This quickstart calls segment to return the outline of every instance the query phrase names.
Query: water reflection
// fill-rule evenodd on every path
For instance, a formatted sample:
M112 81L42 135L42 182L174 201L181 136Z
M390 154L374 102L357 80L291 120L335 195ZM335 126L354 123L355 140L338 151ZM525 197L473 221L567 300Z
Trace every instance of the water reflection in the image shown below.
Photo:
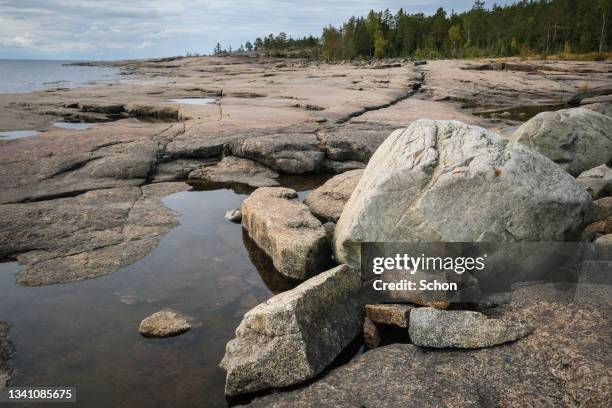
M36 135L41 132L35 130L20 130L16 131L10 131L0 132L0 140L11 140L23 138L32 136Z

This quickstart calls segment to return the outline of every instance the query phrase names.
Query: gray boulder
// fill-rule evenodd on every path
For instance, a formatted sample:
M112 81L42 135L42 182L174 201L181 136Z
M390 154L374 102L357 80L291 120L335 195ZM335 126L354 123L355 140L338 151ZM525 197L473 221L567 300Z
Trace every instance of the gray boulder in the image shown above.
M612 195L612 169L605 165L601 165L583 172L577 177L577 181L589 192L594 199L596 199Z
M250 236L263 251L270 256L276 269L282 274L289 277L299 279L306 279L326 269L331 263L331 250L326 230L318 219L311 214L307 206L300 202L296 192L292 189L277 187L264 187L256 190L244 201L241 208L242 216L242 223Z
M337 261L359 265L359 249L353 242L464 242L487 241L564 241L576 237L591 216L592 199L571 176L545 157L518 143L509 141L485 129L453 121L418 120L408 128L394 131L374 154L347 204L337 224L334 235L334 249Z
M529 334L533 329L524 324L498 319L489 319L484 315L478 312L459 310L454 311L440 310L429 307L413 308L410 314L409 332L412 343L418 346L437 348L477 348L488 347L517 340Z
M311 192L304 201L314 215L319 219L330 222L337 222L347 201L353 192L364 170L352 170L333 177L326 182L320 187Z
M612 160L612 117L584 108L575 108L551 112L543 112L528 121L516 130L513 138L539 152L564 168L571 174L575 176L584 171L603 164L609 164Z
M236 338L228 342L221 366L227 371L226 394L231 396L269 388L284 387L302 382L315 376L331 363L335 358L359 333L363 316L362 306L359 299L360 274L344 264L312 278L291 290L277 295L247 312L236 331Z
M276 186L280 185L276 179L279 177L278 173L263 165L254 161L231 156L227 156L214 166L201 167L193 171L189 175L189 179L202 180L217 183L236 183L248 185L255 188Z

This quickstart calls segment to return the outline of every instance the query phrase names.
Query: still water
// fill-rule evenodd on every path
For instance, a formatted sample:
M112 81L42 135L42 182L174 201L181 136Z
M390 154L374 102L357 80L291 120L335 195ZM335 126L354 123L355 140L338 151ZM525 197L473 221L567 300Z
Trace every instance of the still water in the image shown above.
M218 367L227 341L231 339L244 313L277 292L294 286L265 265L270 260L253 250L253 246L243 234L241 226L224 220L226 210L239 207L245 196L227 188L219 190L182 192L165 197L164 203L179 213L179 225L167 234L148 256L106 277L75 283L42 287L22 287L14 284L14 274L20 269L17 263L0 263L0 319L12 325L10 335L16 349L12 364L15 370L10 386L77 386L77 406L98 407L149 407L190 406L209 407L226 406L224 394L225 372ZM138 325L143 318L163 308L172 308L193 317L197 324L192 330L180 336L166 339L147 339L138 334ZM295 189L310 190L324 181L316 180L301 185L292 183ZM302 200L308 191L302 191L299 196Z

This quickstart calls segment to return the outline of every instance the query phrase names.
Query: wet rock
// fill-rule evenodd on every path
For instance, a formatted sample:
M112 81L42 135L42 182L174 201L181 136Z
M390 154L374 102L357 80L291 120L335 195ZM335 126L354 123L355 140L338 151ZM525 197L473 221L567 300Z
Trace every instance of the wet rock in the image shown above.
M350 242L416 242L531 241L563 241L577 237L586 222L591 216L592 199L571 176L549 160L518 143L512 142L484 129L458 122L421 120L413 123L409 128L396 131L384 142L371 159L338 222L334 236L334 251L338 262L359 264L359 253Z
M179 335L191 329L192 326L189 322L187 317L179 313L169 309L165 309L150 315L141 322L139 328L139 332L146 337L169 337Z
M203 166L209 166L216 163L216 159L178 159L173 161L158 163L153 181L156 182L167 182L179 180L184 180L188 178L190 173Z
M301 389L277 393L256 399L248 406L271 408L293 406L377 407L382 406L396 408L411 406L433 408L450 406L467 408L482 407L562 406L576 404L595 407L607 406L611 396L608 372L612 363L609 351L609 331L610 307L599 303L577 304L554 301L546 302L538 295L510 305L499 312L507 319L526 320L538 329L531 334L517 341L496 347L464 350L442 349L433 350L408 344L395 344L368 351L314 383Z
M552 112L543 112L528 121L516 130L513 138L537 151L557 163L574 176L594 167L612 162L612 117L585 108L576 108Z
M189 179L195 179L218 183L236 183L248 185L255 188L276 186L280 185L276 179L280 176L278 173L263 165L254 161L233 156L227 156L214 166L202 167L189 173Z
M612 196L612 169L605 165L602 165L583 172L577 177L577 181L589 192L594 199L596 199L608 196Z
M25 267L16 276L17 283L26 286L33 286L72 282L101 276L114 272L146 255L156 246L163 235L176 225L176 214L162 204L161 199L167 195L191 188L183 183L160 183L143 186L96 190L73 197L29 203L4 204L0 206L3 215L0 219L0 258L15 258Z
M12 368L10 364L13 353L13 346L8 336L9 330L9 326L7 323L0 321L0 393L3 391L12 375Z
M331 251L325 228L310 212L307 206L300 202L295 191L291 189L278 187L264 187L256 190L242 203L242 223L253 240L271 257L275 267L281 273L289 277L299 279L306 279L326 269L331 263Z
M321 186L310 193L304 201L314 215L318 218L325 221L337 222L345 205L355 188L364 170L353 170L336 176L330 179Z
M291 174L301 174L318 171L320 169L325 158L325 154L320 147L320 143L314 133L296 133L288 132L286 133L274 133L263 136L251 137L230 144L230 148L233 155L257 161L275 170Z
M454 311L443 310L427 307L413 308L410 313L409 332L412 343L418 346L437 348L477 348L488 347L517 340L529 334L533 329L524 324L498 319L489 319L484 315L478 312L458 310Z
M240 223L242 219L242 212L238 209L234 209L229 211L225 213L225 219L235 223Z
M363 327L363 339L366 346L370 349L376 348L380 345L381 341L380 335L376 326L368 317L365 317Z
M306 281L292 290L277 295L247 312L236 332L236 338L228 343L221 365L227 372L225 392L231 396L270 388L283 387L299 383L315 376L331 363L338 354L359 334L363 317L361 305L357 295L360 287L360 274L345 265L341 265Z
M374 323L398 326L403 328L407 328L409 324L410 312L414 307L410 305L402 304L371 304L365 306L366 317L370 319Z

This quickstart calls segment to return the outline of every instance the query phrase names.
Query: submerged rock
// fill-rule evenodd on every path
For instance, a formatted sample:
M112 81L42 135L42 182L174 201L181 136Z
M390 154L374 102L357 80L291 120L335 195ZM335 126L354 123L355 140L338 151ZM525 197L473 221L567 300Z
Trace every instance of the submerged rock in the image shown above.
M437 348L477 348L488 347L517 340L529 334L533 329L527 325L499 319L489 319L484 315L478 312L458 310L454 311L443 310L427 307L413 309L410 313L409 335L412 343L418 346Z
M228 343L221 365L227 372L225 392L231 396L271 388L283 387L299 383L315 376L331 363L334 359L359 333L363 316L362 308L358 295L360 287L360 274L343 264L310 279L293 289L275 296L246 313L236 332L236 338Z
M217 183L236 183L245 184L255 188L262 187L279 186L277 179L279 174L267 167L251 160L239 158L232 156L227 156L214 166L202 167L189 173L189 179L194 179Z
M139 331L143 336L150 337L167 337L179 335L191 329L192 327L187 318L179 313L169 309L165 309L149 316L140 323Z
M320 219L329 222L337 222L345 205L355 188L364 170L352 170L333 177L326 182L320 187L311 192L306 198L304 202L315 216Z
M240 223L242 219L242 212L238 209L234 209L229 211L225 213L225 219L235 223Z
M271 257L275 267L281 273L289 277L299 279L306 279L326 269L331 263L331 250L326 231L321 222L312 215L306 206L297 199L297 193L292 189L277 187L264 187L256 190L242 203L242 223L253 240Z
M384 142L371 159L338 222L334 236L334 251L338 262L359 264L359 252L352 242L414 242L533 241L563 241L577 237L584 225L591 216L592 199L571 176L549 160L525 146L505 139L485 129L453 121L418 120L406 129L397 130Z
M552 112L543 112L528 121L516 130L513 138L537 151L557 163L574 176L594 167L612 162L612 117L584 108L575 108Z
M583 172L577 177L577 181L589 192L594 199L598 199L604 197L612 195L612 169L605 165L602 165Z
M7 323L0 321L0 393L3 391L12 375L12 369L10 363L13 353L13 347L11 342L9 338L8 339L9 326Z

